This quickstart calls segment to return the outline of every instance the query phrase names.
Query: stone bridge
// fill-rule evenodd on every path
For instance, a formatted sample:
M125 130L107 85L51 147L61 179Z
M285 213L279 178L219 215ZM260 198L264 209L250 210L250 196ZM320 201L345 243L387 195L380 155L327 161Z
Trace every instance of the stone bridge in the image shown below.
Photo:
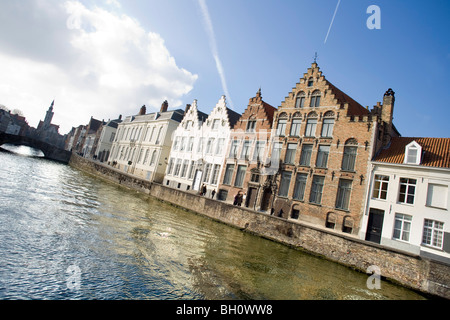
M20 146L26 146L41 150L44 154L44 158L48 159L63 163L68 164L71 156L71 152L65 150L54 146L45 142L25 136L22 136L7 134L3 132L0 132L0 146L4 144L10 144Z

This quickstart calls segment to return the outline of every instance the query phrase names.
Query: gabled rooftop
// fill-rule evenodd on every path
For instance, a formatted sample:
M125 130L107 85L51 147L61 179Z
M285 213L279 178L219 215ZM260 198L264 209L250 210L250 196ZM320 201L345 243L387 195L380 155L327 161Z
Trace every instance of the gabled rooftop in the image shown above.
M444 168L450 168L450 138L427 138L405 137L393 137L388 147L382 150L374 159L374 161L378 162L398 164L403 164L405 161L405 147L415 140L422 148L422 152L420 166Z

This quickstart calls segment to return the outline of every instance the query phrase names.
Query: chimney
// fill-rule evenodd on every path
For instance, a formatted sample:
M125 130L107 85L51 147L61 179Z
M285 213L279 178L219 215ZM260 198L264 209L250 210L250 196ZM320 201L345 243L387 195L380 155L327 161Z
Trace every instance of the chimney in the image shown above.
M168 108L168 102L169 101L165 100L162 105L161 108L160 112L163 113L163 112L167 112Z
M386 145L389 143L390 139L393 135L393 115L395 99L395 92L390 88L384 95L383 99L383 103L381 107L381 120L383 121L385 129L384 131L384 135L383 144Z
M191 104L187 104L185 109L185 113L183 114L187 114L187 113L191 107Z
M120 114L118 119L121 120L122 120L122 115Z
M143 105L140 110L139 114L137 115L145 115L146 113L146 107L147 106Z

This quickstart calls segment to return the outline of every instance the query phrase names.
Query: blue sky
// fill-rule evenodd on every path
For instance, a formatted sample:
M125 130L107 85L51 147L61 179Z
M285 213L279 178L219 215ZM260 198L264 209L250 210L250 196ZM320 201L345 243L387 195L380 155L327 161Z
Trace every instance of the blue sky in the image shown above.
M244 111L250 98L262 87L263 100L277 108L313 61L314 53L318 53L318 64L326 78L361 104L371 107L381 100L386 89L391 88L397 93L393 121L402 136L450 137L448 127L450 94L448 89L450 57L449 35L450 2L444 0L420 1L380 0L340 0L331 29L330 25L339 0L163 0L109 0L95 1L23 0L19 6L15 0L1 0L0 5L0 66L4 75L0 80L0 104L22 110L33 127L42 119L52 100L56 98L54 123L61 124L61 133L66 133L71 127L86 124L91 116L100 119L116 118L118 114L129 115L138 112L141 105L146 104L149 112L158 108L164 99L168 99L171 108L182 108L197 98L200 110L209 114L222 94L226 94L229 107L240 113ZM381 29L368 30L366 22L371 15L366 12L370 4L380 7Z

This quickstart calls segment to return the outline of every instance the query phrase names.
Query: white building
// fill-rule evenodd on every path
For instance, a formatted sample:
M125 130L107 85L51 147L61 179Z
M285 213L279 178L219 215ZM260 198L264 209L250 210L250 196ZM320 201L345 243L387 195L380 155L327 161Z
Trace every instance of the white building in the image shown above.
M203 183L206 187L209 196L213 190L217 191L220 176L221 176L231 130L241 116L227 107L225 96L222 96L209 116L198 110L197 103L197 99L193 102L182 121L174 133L174 140L166 173L163 184L175 188L182 190L190 190L199 191Z
M122 121L121 116L117 119L108 121L103 127L102 130L95 153L96 159L102 162L108 161L113 143L115 139L117 131L118 126Z
M160 112L146 114L146 109L144 105L138 115L127 117L123 122L119 124L115 140L113 144L109 161L113 166L125 172L154 182L161 183L163 179L172 143L172 134L182 120L184 115L184 111L180 109L172 111L168 111L168 103L166 100L162 105Z
M378 243L385 246L450 263L450 204L448 200L450 196L450 138L411 138L400 137L392 139L390 145L379 153L372 162L372 171L366 203L366 211L362 221L360 237L366 240Z

